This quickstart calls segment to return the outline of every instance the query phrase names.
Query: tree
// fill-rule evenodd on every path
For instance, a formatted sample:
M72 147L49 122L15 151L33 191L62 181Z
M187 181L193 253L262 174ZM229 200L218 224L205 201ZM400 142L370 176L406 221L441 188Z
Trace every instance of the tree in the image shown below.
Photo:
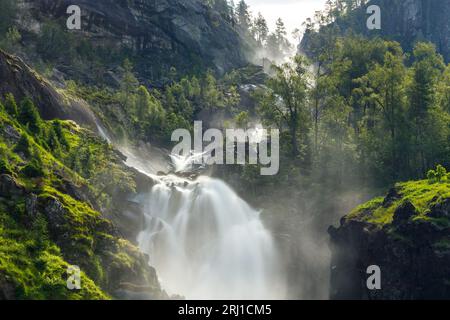
M263 17L261 13L258 13L258 15L254 22L254 33L259 46L263 46L263 45L267 39L269 33L269 29L267 25L266 19Z
M0 35L2 35L7 32L9 28L11 28L14 22L17 12L17 1L13 0L3 0L1 1L0 2Z
M304 57L300 56L296 56L292 63L286 63L279 66L272 66L276 76L268 80L267 85L270 90L270 94L265 98L270 100L270 104L264 102L259 106L263 108L262 113L271 117L275 122L282 121L289 129L292 157L298 157L302 153L307 146L307 137L309 129L308 106L308 74L307 69L308 65Z
M249 8L245 1L246 0L240 0L240 1L237 6L236 13L236 17L238 26L240 27L241 31L244 35L249 35L250 33L251 27L252 25L251 20L251 16L249 10Z
M230 16L230 9L227 0L214 0L213 6L212 6L214 10L216 10L225 20L229 21L231 17Z
M40 116L39 112L30 98L26 97L21 103L19 118L18 117L19 122L28 127L31 132L37 135L41 134L41 124L42 120Z
M129 59L125 59L123 65L124 70L121 83L121 87L119 95L119 99L124 109L128 110L134 106L134 98L133 94L139 84L138 81L134 75L133 70L133 66Z
M436 105L437 101L436 88L438 83L445 68L443 58L437 53L434 45L426 43L418 43L415 47L413 52L414 60L412 67L412 81L409 90L409 105L408 116L413 126L411 131L413 140L412 153L419 163L415 166L420 168L420 172L424 172L429 166L426 154L426 145L428 132L427 128L430 123L430 114L431 108Z
M280 50L281 53L284 54L291 48L291 44L289 42L286 37L287 33L286 28L282 19L280 17L276 22L276 26L275 35L277 39Z
M404 128L405 94L405 82L406 70L403 59L403 52L399 44L393 44L392 49L385 54L383 64L375 64L373 68L364 76L357 81L363 86L364 95L362 103L367 102L371 104L375 107L375 111L380 117L380 129L378 138L382 141L379 145L381 147L386 146L389 150L389 164L391 173L391 177L394 182L397 179L399 168L402 167L399 149L407 147L400 134ZM388 135L388 140L384 135L384 129L387 129ZM383 150L378 150L379 154L383 154Z
M14 97L11 93L7 93L5 97L5 109L8 114L14 118L17 118L18 114L18 110L16 102Z
M16 44L20 42L21 38L21 34L20 33L16 27L13 27L9 28L6 34L5 40L1 42L1 45L7 50L13 50Z
M73 42L69 33L64 30L61 26L54 22L50 22L44 24L40 35L38 41L36 48L39 53L47 60L52 60L61 59L62 56L66 59L71 57L73 47L72 44Z
M160 101L150 94L146 87L140 86L137 91L136 106L137 113L139 120L144 122L148 121L151 126L160 125L163 120L164 116L164 111L160 102Z
M290 43L286 37L287 33L284 23L280 17L276 23L276 30L267 37L266 46L269 57L276 60L284 57L292 47Z
M218 88L216 79L212 71L208 71L206 75L205 81L202 90L202 99L204 108L211 111L216 108L224 107L224 98L222 92Z

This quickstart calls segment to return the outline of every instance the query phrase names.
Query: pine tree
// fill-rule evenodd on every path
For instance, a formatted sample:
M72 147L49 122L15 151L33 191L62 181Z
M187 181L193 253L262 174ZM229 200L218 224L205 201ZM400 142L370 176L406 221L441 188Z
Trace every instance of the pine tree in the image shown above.
M260 12L254 22L254 33L256 37L257 43L261 46L264 44L267 39L269 31L266 20L265 19Z
M14 97L11 93L7 93L5 97L5 108L6 112L14 118L17 118L18 114L18 110L16 102Z
M30 131L35 134L40 134L41 130L41 124L42 120L38 111L31 99L27 97L21 103L20 113L19 116L19 120L23 125L27 126Z
M251 20L251 16L249 10L249 8L245 1L246 0L241 0L237 6L236 13L237 19L237 23L241 30L243 34L248 35L250 34L251 27L252 25Z

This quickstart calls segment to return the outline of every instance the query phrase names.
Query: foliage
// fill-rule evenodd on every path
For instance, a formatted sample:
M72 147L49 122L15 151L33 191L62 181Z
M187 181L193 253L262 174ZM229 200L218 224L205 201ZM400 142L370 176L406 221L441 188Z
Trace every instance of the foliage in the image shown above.
M395 189L400 196L386 205L383 197L372 200L367 203L360 206L351 212L345 219L360 220L382 226L392 223L395 211L400 205L406 201L410 201L417 210L418 214L412 218L415 221L429 221L437 223L442 223L442 221L429 217L428 214L432 206L449 198L450 198L450 183L431 184L425 179L420 181L414 181L396 184Z

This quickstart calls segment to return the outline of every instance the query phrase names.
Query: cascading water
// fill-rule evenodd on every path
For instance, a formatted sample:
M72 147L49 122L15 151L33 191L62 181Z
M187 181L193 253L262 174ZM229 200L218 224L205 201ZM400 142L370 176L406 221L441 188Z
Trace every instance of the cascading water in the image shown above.
M237 196L233 190L222 181L206 177L200 177L195 181L186 181L172 176L161 179L149 195L146 219L146 228L138 237L140 248L150 256L150 264L156 268L164 288L171 294L180 294L190 299L272 299L283 298L283 293L277 279L280 274L277 257L272 237L262 224L259 212L253 209L244 201Z
M156 269L163 287L170 295L181 295L189 299L285 299L285 287L278 257L272 236L264 226L260 218L260 212L252 208L231 189L227 184L220 180L202 176L193 181L181 178L173 175L157 176L149 163L128 149L118 147L127 157L127 164L152 178L156 183L145 201L145 225L137 240L142 251L148 254L150 258L149 263ZM186 172L192 170L192 164L199 155L193 154L186 159L171 155L175 172ZM106 140L111 141L103 129L98 131Z

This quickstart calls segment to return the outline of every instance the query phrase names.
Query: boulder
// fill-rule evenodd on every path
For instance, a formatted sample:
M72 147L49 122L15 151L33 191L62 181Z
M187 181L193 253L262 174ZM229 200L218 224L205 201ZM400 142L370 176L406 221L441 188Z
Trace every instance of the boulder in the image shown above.
M427 215L433 218L450 218L450 199L446 199L436 203L431 209L430 213Z
M414 206L409 200L406 200L395 210L393 223L395 226L399 226L404 224L405 222L409 221L410 218L418 214L417 210Z

